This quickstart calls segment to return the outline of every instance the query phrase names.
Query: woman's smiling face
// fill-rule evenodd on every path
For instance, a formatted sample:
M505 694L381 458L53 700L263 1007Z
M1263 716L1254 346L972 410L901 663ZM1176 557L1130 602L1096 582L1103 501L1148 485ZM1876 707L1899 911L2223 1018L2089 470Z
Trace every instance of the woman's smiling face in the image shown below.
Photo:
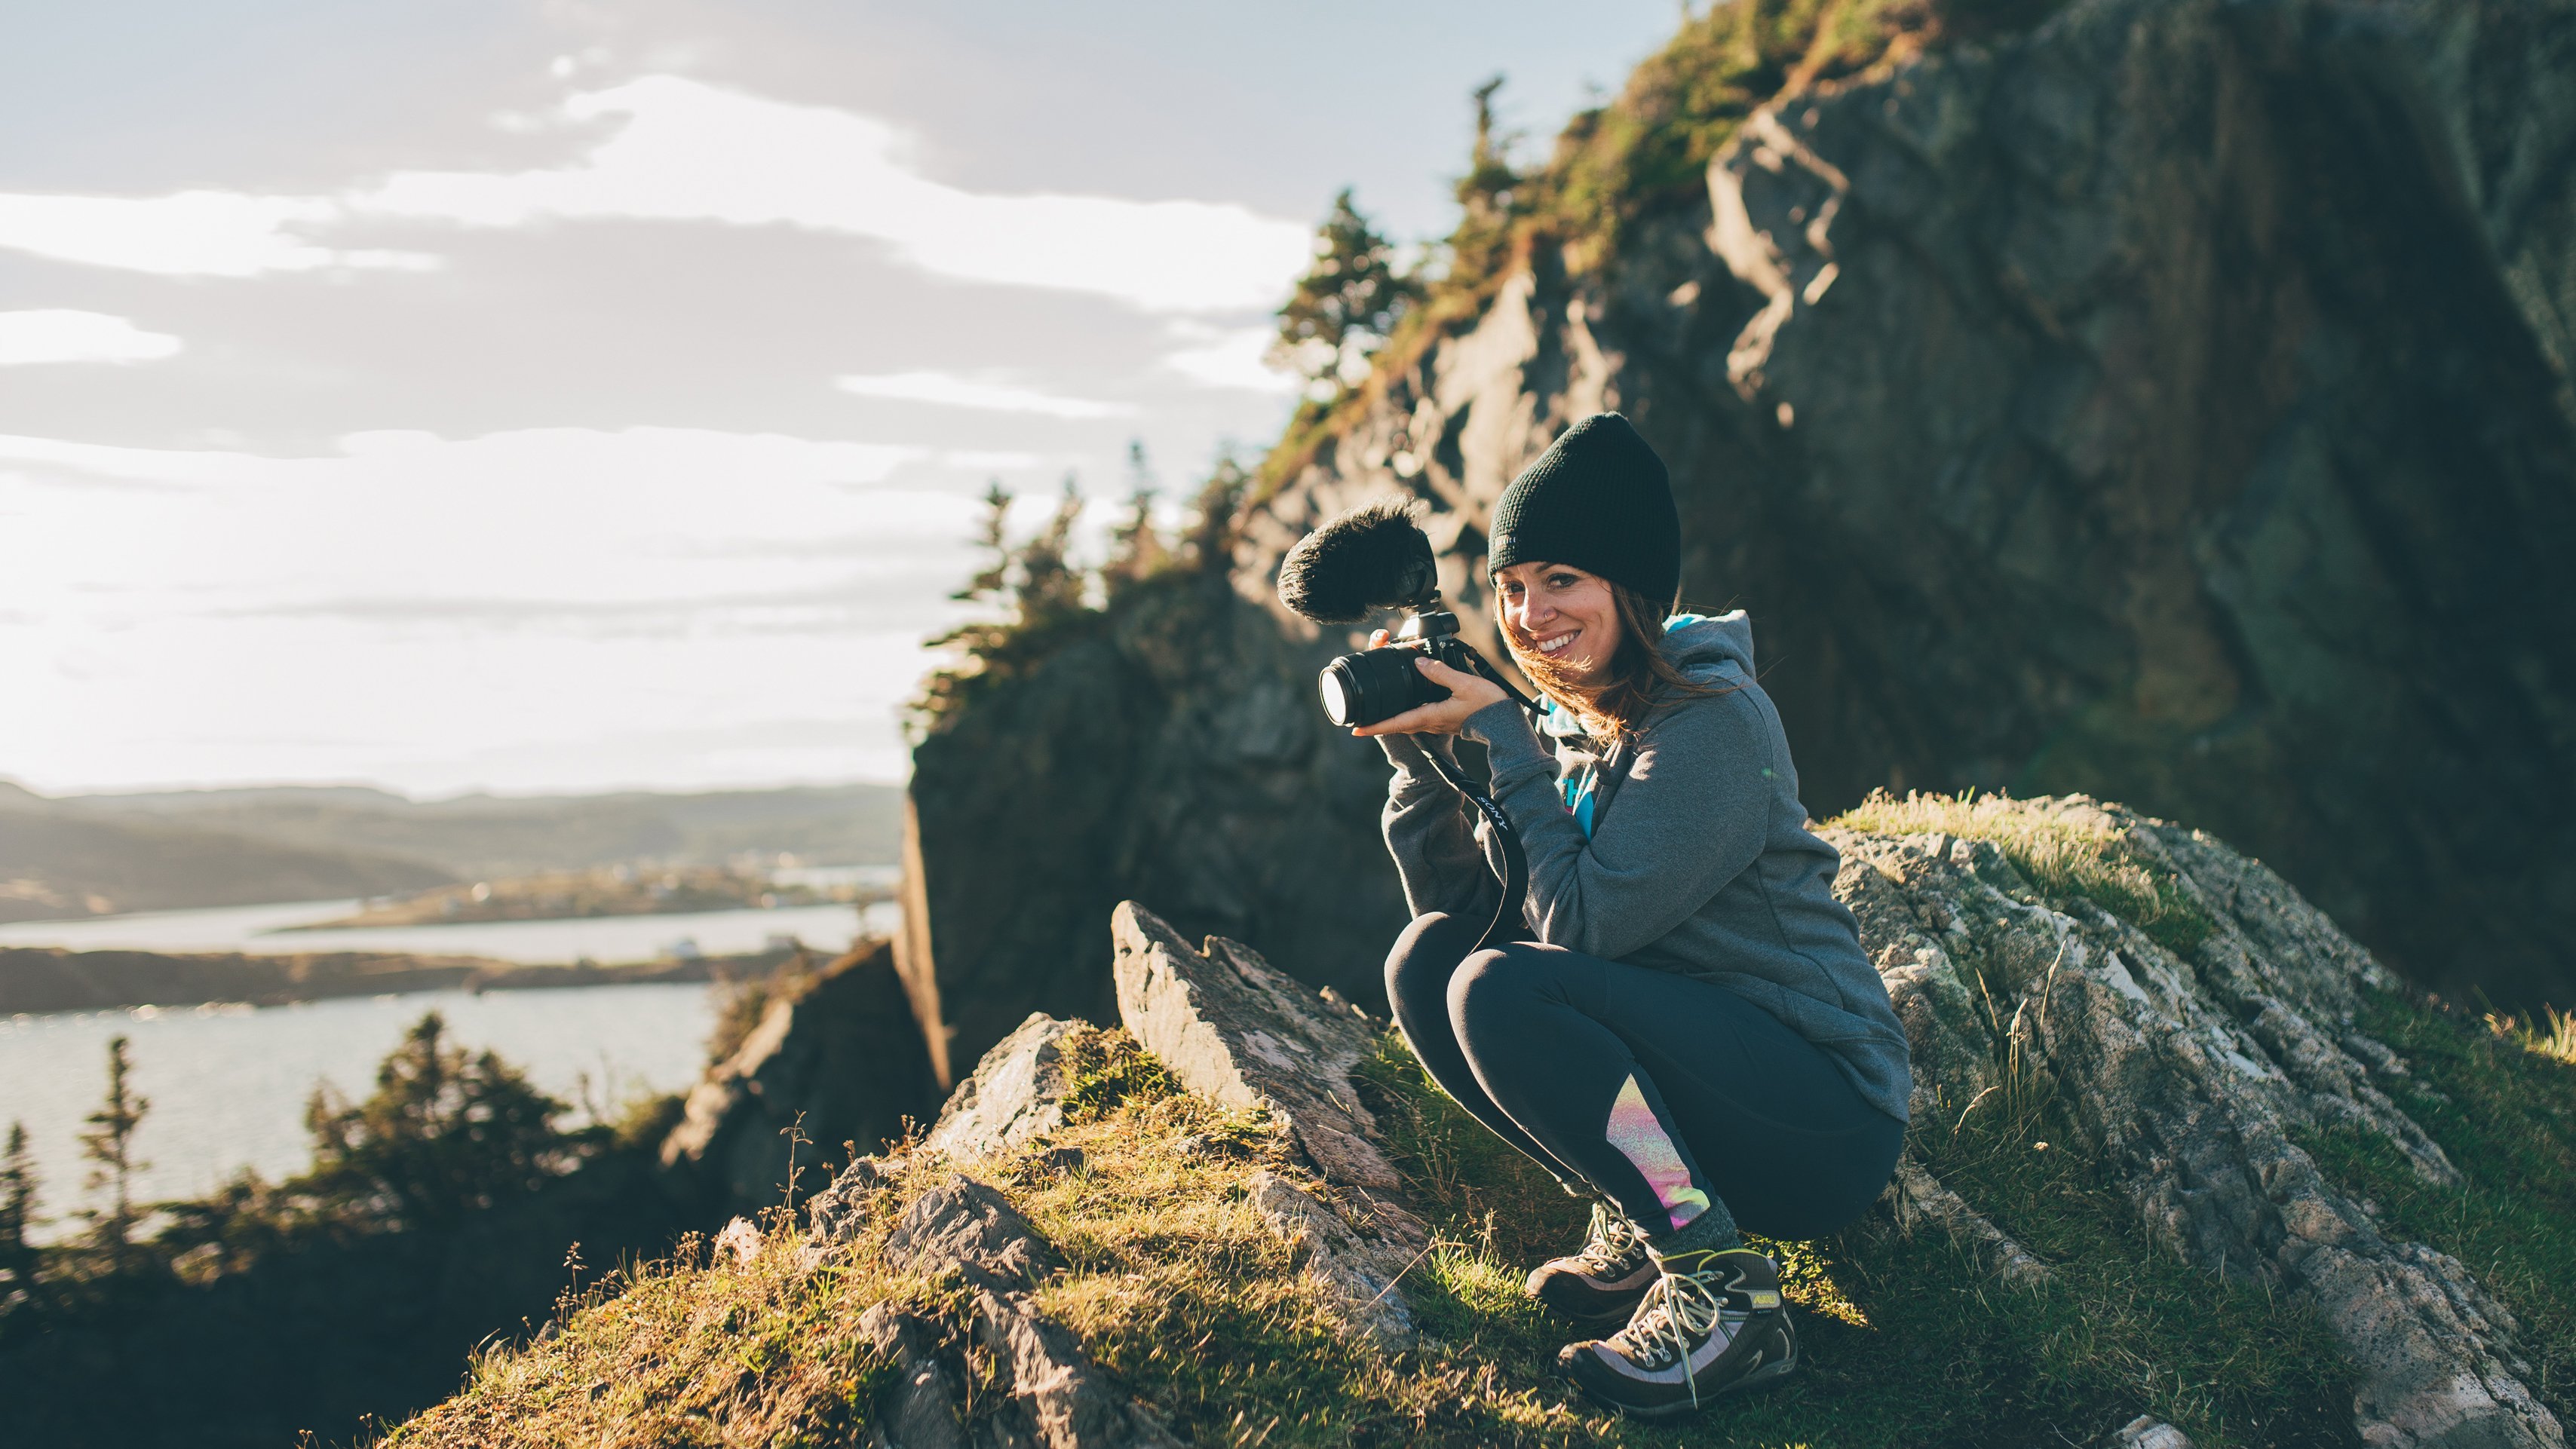
M1527 561L1505 567L1493 576L1505 628L1519 649L1548 659L1574 682L1588 685L1603 681L1620 644L1621 632L1615 599L1606 580L1567 565Z

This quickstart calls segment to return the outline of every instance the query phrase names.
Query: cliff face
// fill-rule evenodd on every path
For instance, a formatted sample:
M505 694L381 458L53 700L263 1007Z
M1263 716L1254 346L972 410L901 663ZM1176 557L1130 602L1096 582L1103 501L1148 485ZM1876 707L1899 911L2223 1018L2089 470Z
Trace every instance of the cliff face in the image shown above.
M1377 754L1321 728L1305 681L1347 638L1320 638L1267 600L1279 554L1329 512L1388 491L1428 500L1452 597L1482 633L1481 531L1500 488L1560 427L1603 407L1626 411L1671 463L1686 528L1686 601L1748 608L1815 813L1839 811L1874 787L2093 792L2214 829L2259 853L2404 972L2430 985L2569 1000L2576 978L2555 948L2576 920L2576 521L2576 399L2567 379L2576 314L2576 6L2467 0L2085 0L2026 35L1943 45L1889 71L1785 96L1752 116L1709 165L1705 197L1649 215L1581 271L1544 244L1479 313L1376 381L1305 464L1247 517L1228 605L1165 598L1120 614L1091 661L1026 681L923 744L913 789L926 935L906 953L914 990L970 982L990 1023L941 1005L965 1060L1029 1009L1096 1010L1035 985L1002 1002L997 982L1102 981L1101 915L1123 893L1169 902L1180 926L1251 936L1306 980L1362 990L1401 914L1374 838ZM1005 818L1023 832L1024 854L992 853Z
M799 1180L807 1191L836 1165L904 1139L910 1121L928 1119L938 1099L928 1059L888 952L881 944L828 965L807 990L773 1002L731 1057L712 1066L686 1098L681 1119L665 1137L658 1152L668 1190L712 1223L736 1213L756 1213L792 1196Z
M897 954L942 1083L949 1084L1032 1011L1101 1020L1111 1014L1108 910L1148 886L1187 929L1273 940L1309 979L1375 995L1376 962L1404 911L1392 873L1378 868L1372 821L1384 787L1382 755L1327 728L1309 687L1319 651L1240 599L1220 577L1183 575L1156 581L1118 608L1098 636L1060 652L1031 676L967 712L917 747L906 828L905 920Z

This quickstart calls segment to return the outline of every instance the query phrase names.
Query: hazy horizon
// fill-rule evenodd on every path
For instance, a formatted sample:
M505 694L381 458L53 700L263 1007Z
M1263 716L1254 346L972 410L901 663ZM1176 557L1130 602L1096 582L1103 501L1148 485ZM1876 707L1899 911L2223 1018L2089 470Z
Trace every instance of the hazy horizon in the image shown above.
M920 641L956 617L980 491L997 477L1039 511L1068 472L1094 501L1123 499L1133 438L1175 507L1225 447L1263 448L1285 420L1290 386L1258 362L1275 309L1340 187L1401 240L1445 234L1471 131L1470 87L1501 71L1505 120L1542 147L1593 87L1613 90L1679 19L1669 4L1597 6L1576 26L1537 4L1249 11L1172 5L798 8L671 1L618 8L413 0L355 11L305 0L5 7L15 44L1 59L0 293L0 774L46 795L279 784L362 784L417 798L900 782L908 767L895 716L929 662Z
M434 794L405 792L379 783L353 779L248 780L170 785L140 785L99 790L45 791L21 779L0 773L0 788L16 787L50 800L147 798L161 795L244 793L285 790L314 791L356 790L382 794L415 805L434 805L479 798L512 801L591 798L635 794L665 796L857 789L901 790L903 782L859 779L821 780L790 780L693 788L646 784L607 784L597 788L509 790L470 789Z

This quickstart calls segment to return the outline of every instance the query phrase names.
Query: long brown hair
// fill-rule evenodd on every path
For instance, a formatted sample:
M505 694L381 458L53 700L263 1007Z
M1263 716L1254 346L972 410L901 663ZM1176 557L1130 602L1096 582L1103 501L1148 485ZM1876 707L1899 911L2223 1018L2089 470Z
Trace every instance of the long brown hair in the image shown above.
M1674 696L1702 696L1720 692L1687 678L1656 646L1664 634L1665 609L1635 591L1607 579L1622 636L1603 683L1589 686L1577 683L1565 668L1546 656L1524 646L1498 606L1495 620L1514 665L1545 695L1570 710L1590 736L1613 742L1632 740L1649 710L1660 700Z

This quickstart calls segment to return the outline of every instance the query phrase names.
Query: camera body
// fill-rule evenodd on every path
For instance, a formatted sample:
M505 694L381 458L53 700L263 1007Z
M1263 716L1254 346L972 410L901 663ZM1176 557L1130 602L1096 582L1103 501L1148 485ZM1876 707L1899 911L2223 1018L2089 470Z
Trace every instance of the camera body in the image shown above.
M1460 637L1457 616L1441 606L1436 560L1429 540L1419 525L1420 505L1403 499L1384 499L1342 512L1302 539L1282 559L1277 584L1280 600L1289 610L1319 625L1356 625L1376 609L1401 609L1408 615L1391 644L1335 657L1320 674L1319 691L1326 716L1343 728L1373 725L1451 694L1425 677L1416 666L1426 656L1492 681L1524 709L1538 710ZM1427 752L1431 766L1477 811L1502 850L1501 896L1478 945L1488 948L1510 937L1523 920L1528 874L1526 852L1508 815L1442 750Z
M1327 718L1346 728L1376 724L1424 704L1448 698L1450 691L1424 677L1415 665L1426 654L1454 668L1490 679L1525 706L1531 706L1459 635L1459 619L1441 604L1435 553L1418 520L1420 505L1395 498L1361 505L1333 517L1293 547L1282 559L1277 586L1283 605L1318 624L1356 624L1378 609L1401 609L1408 615L1392 644L1337 657L1320 673L1319 690Z
M1433 607L1413 611L1389 645L1343 655L1330 662L1319 674L1318 687L1325 714L1334 724L1348 728L1372 725L1425 704L1448 698L1451 692L1424 676L1415 663L1426 655L1460 671L1477 672L1479 659L1460 636L1458 618L1447 610Z

